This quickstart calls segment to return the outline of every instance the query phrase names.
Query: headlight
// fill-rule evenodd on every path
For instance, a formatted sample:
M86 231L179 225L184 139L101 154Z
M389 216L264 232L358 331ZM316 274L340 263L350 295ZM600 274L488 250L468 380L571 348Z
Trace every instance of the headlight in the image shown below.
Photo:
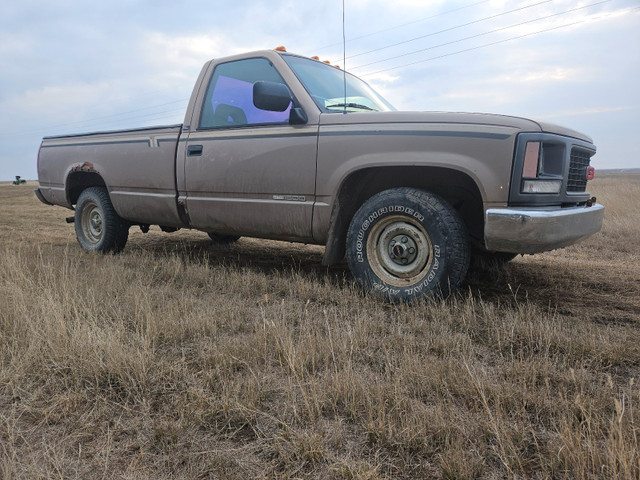
M562 183L562 180L524 180L522 186L522 193L539 193L558 194L560 191Z
M562 184L562 179L541 179L537 177L541 174L541 142L537 141L531 141L526 144L522 175L523 180L522 184L521 193L528 194L559 194Z

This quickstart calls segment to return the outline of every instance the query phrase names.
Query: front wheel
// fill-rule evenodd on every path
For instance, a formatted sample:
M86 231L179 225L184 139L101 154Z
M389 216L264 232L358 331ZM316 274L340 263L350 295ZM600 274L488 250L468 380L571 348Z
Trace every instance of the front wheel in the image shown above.
M459 286L467 272L470 254L465 225L456 211L444 200L438 196L421 190L408 188L397 188L378 193L365 202L353 217L347 235L347 260L351 271L359 284L366 290L381 296L388 301L410 301L421 296L435 294L447 296Z
M94 251L102 253L116 253L122 250L126 244L130 225L117 214L111 202L106 187L89 187L80 194L76 205L74 222L77 240L81 247L87 252Z

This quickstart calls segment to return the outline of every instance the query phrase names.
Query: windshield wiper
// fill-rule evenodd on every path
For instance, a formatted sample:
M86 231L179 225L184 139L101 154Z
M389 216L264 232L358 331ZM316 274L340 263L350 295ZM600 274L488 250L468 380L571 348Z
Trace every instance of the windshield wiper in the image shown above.
M338 103L340 104L335 104L327 105L324 107L328 109L337 107L342 108L356 108L371 111L377 111L377 110L362 104L354 103Z

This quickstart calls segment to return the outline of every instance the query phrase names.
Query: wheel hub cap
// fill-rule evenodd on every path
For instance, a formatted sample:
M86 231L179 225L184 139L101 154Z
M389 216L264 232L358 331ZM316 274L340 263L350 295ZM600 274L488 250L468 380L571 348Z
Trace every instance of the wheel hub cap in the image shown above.
M82 226L85 237L90 243L96 244L101 240L103 233L103 219L102 212L98 206L94 204L90 204L85 207L82 216Z
M390 284L400 286L413 283L423 276L432 263L432 246L428 235L422 226L403 216L394 216L385 219L376 225L370 235L367 249L375 255L370 255L372 268L381 279Z
M418 255L418 245L414 239L406 235L397 235L390 242L389 256L395 264L406 265L414 261Z

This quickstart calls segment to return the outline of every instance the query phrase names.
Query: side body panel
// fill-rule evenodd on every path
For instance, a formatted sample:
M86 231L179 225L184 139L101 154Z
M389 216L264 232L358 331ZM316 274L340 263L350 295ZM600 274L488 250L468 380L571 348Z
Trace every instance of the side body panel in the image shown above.
M316 158L317 126L295 126L234 129L234 131L194 133L190 134L186 145L200 145L204 148L201 156L187 156L185 180L186 208L193 227L219 233L301 240L310 239L314 198Z
M71 207L71 202L68 197L67 182L69 175L76 172L95 173L101 176L107 186L114 207L120 216L134 223L145 223L172 226L184 226L178 214L176 200L175 154L181 126L171 126L127 131L63 137L45 138L40 149L38 165L41 190L45 198L51 203Z

